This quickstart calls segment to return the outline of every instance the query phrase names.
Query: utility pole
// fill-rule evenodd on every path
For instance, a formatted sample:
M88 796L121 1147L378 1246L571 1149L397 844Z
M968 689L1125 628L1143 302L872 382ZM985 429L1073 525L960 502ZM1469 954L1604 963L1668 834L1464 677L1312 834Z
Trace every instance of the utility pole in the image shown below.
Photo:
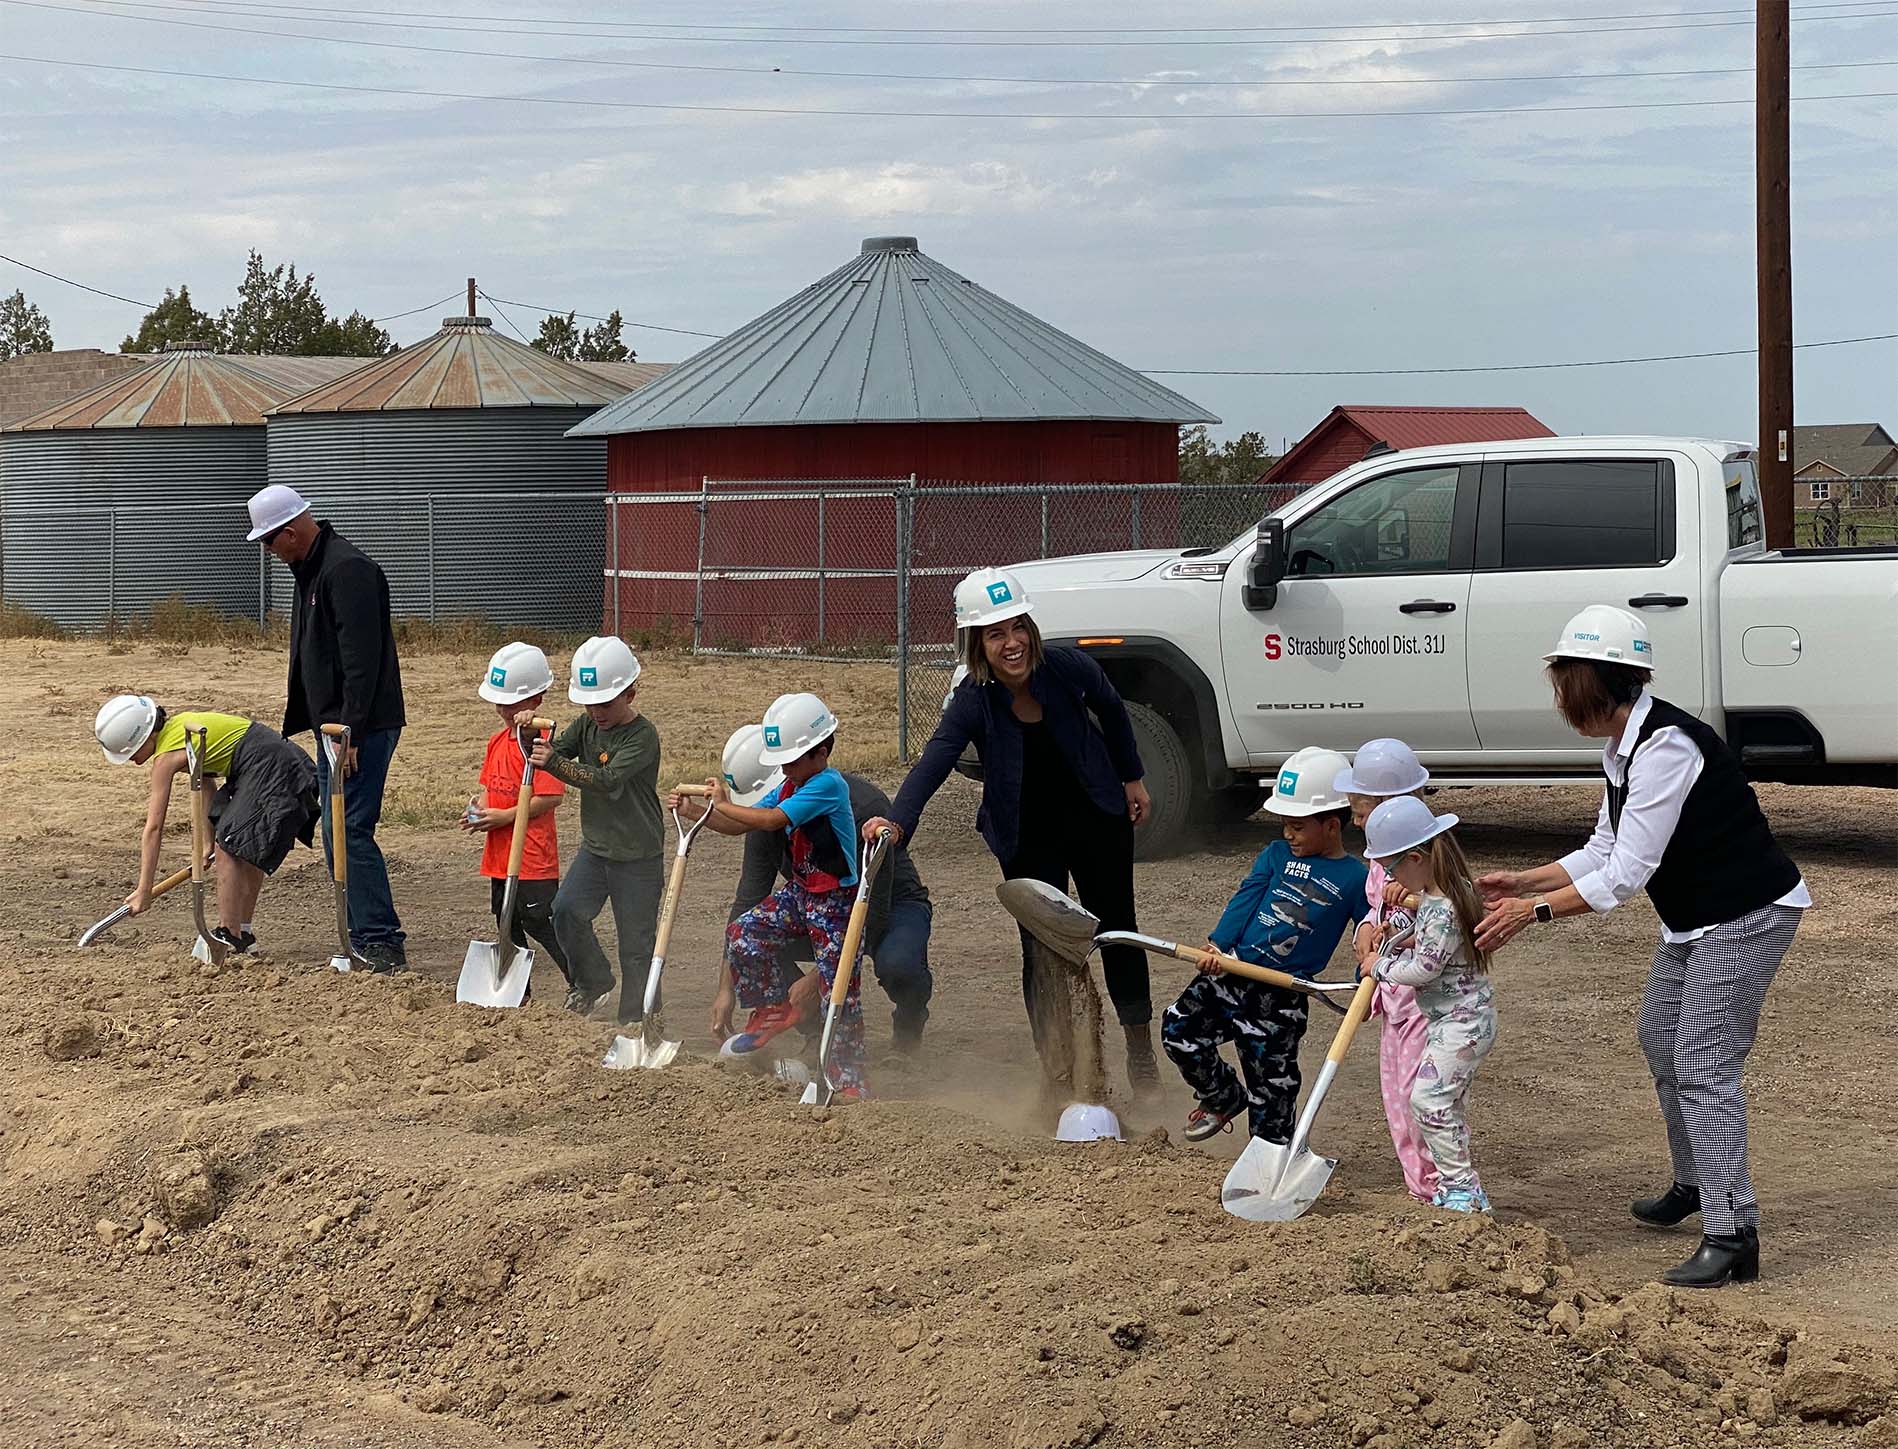
M1759 477L1766 541L1770 547L1790 547L1793 542L1792 444L1794 421L1794 378L1790 220L1789 66L1789 0L1758 0L1756 15L1756 243L1758 328Z
M476 306L476 279L471 277L467 279L467 315L471 318L477 315Z

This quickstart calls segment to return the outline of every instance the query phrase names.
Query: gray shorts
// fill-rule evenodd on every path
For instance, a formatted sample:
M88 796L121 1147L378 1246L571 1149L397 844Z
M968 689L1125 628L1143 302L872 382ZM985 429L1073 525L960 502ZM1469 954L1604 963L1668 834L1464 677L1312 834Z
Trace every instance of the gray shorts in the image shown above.
M278 869L295 841L312 844L319 815L315 767L309 756L269 727L254 722L237 744L226 780L214 795L210 808L216 847L270 875Z

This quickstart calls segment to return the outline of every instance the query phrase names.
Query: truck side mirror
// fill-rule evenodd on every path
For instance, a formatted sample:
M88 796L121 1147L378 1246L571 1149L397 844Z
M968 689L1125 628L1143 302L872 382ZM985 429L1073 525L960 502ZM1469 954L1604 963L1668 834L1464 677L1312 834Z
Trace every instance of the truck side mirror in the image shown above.
M1249 611L1268 611L1275 606L1278 583L1286 576L1286 546L1283 520L1269 516L1260 522L1257 532L1257 542L1249 565L1243 593L1243 604Z

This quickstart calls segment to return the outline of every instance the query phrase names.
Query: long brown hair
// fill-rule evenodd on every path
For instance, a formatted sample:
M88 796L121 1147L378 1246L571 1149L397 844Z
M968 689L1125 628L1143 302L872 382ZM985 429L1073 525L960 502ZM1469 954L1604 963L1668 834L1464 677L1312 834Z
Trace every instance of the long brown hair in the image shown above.
M983 636L988 625L963 628L958 631L961 659L971 678L979 685L985 685L993 681L995 675L989 665L983 643ZM1028 668L1031 675L1042 666L1045 652L1041 634L1032 616L1018 615L1029 636Z
M1477 973L1488 973L1491 953L1477 949L1475 932L1484 915L1482 903L1474 884L1470 865L1453 831L1446 831L1429 841L1428 859L1433 886L1450 901L1457 919L1466 953Z

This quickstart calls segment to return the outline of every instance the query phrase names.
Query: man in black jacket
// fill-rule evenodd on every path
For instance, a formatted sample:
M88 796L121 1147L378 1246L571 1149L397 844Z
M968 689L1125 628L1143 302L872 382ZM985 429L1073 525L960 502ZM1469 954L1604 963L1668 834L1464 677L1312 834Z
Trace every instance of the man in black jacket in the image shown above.
M292 612L288 694L282 732L287 737L333 722L349 726L351 747L344 763L348 909L352 947L378 972L406 970L404 935L394 907L386 864L375 838L389 769L405 717L387 581L382 569L325 523L316 523L305 500L287 486L271 485L250 498L251 540L260 542L291 570L297 588ZM330 845L328 765L319 738L316 759L328 857Z

